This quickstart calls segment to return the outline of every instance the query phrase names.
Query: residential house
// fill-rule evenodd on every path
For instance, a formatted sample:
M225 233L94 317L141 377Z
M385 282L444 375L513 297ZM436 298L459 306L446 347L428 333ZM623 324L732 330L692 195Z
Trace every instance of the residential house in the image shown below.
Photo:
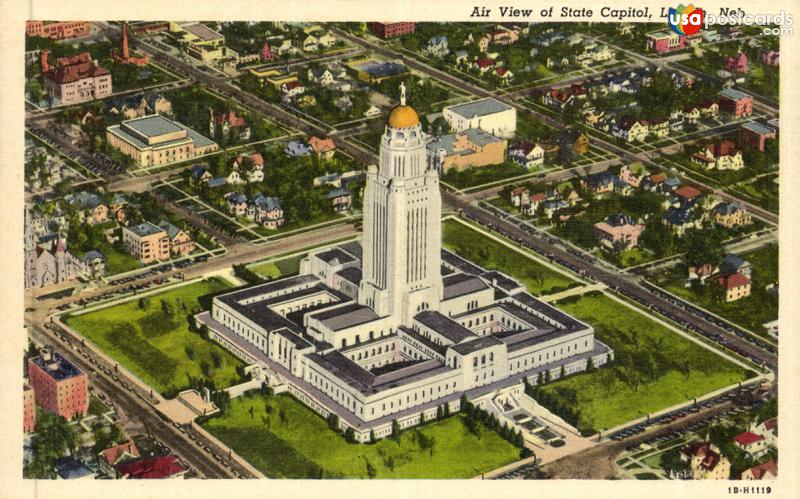
M304 94L306 89L302 82L298 80L293 80L283 83L281 86L281 91L284 97L291 98L295 97L299 95Z
M75 194L69 194L64 197L65 201L77 210L80 221L92 225L102 223L108 221L108 207L97 194L84 191L81 191Z
M764 463L754 466L753 467L743 471L741 475L741 480L773 480L777 479L778 473L777 464L772 458Z
M494 74L504 83L508 83L513 79L514 75L512 71L504 67L496 67L494 70Z
M318 159L325 160L333 159L336 149L333 139L329 138L323 139L315 136L311 136L308 141L308 144L316 155Z
M751 293L751 283L750 279L739 273L735 273L730 275L721 277L718 280L719 285L722 287L725 293L725 302L731 302L744 298L749 297Z
M670 130L670 124L669 120L665 119L655 119L648 121L642 121L642 125L646 125L648 128L649 134L657 138L662 138L668 135Z
M325 86L332 85L335 81L334 77L332 73L329 69L325 68L312 68L308 70L307 75L308 79L313 82Z
M518 187L511 190L510 199L512 205L516 207L526 204L529 196L529 190L525 187Z
M480 73L482 75L491 70L496 66L496 61L490 58L482 57L484 58L479 58L473 63L473 67L477 69Z
M630 186L638 188L641 184L645 177L650 174L639 160L634 163L623 165L620 170L619 177L622 181L630 185Z
M688 104L683 107L683 119L685 124L691 124L693 125L698 123L701 116L701 112L699 106Z
M438 36L430 39L429 40L426 46L423 50L426 53L431 56L438 57L443 57L449 54L448 40L447 36Z
M687 230L702 227L702 217L695 213L694 204L690 202L685 202L675 206L669 207L665 212L662 219L665 225L682 238Z
M686 201L693 201L698 198L702 197L702 192L695 186L688 185L677 188L672 192L681 202Z
M278 229L284 222L284 213L279 199L275 197L269 197L258 194L248 203L247 212L247 218L261 224L268 229Z
M704 149L692 155L692 162L700 165L709 170L713 169L722 170L739 170L744 168L743 156L733 141L726 139L716 143L708 144Z
M724 202L716 205L713 209L714 220L717 224L727 228L734 228L749 225L752 223L752 218L749 212L742 206L736 203L728 203Z
M720 106L719 102L714 101L709 99L705 99L700 105L700 114L702 118L715 119L719 117Z
M542 205L542 210L545 215L547 219L552 219L555 214L559 211L568 207L570 205L565 201L561 199L557 199L555 200L551 200L545 201Z
M613 192L621 196L626 197L633 195L634 189L631 185L627 183L615 176L613 179Z
M353 106L352 101L348 95L344 95L339 97L333 101L334 106L338 108L342 112L346 112L350 110Z
M542 166L544 162L545 153L543 148L537 144L534 144L526 142L522 142L515 144L509 148L509 158L515 162L530 169L531 168Z
M295 157L309 156L311 152L311 148L305 143L299 140L294 140L287 142L283 152L288 156Z
M605 193L612 192L614 187L613 183L615 176L609 172L599 172L588 176L580 181L581 187L587 191L595 195L601 195Z
M741 144L749 149L764 152L767 139L768 140L776 138L776 131L769 127L755 121L753 121L743 124L739 135Z
M644 224L637 224L630 216L619 213L608 216L604 221L594 224L594 233L603 245L610 249L619 250L632 248L638 246L638 238L644 229Z
M770 418L756 425L756 424L751 425L751 431L764 437L768 446L773 446L777 447L778 429L778 422L777 418Z
M643 142L647 137L650 131L647 121L643 120L638 120L631 118L625 118L617 125L612 125L612 134L616 137L628 142Z
M109 210L118 223L123 224L123 225L127 224L127 216L125 211L125 207L127 206L128 202L125 196L121 193L115 193L109 205Z
M736 447L742 450L752 459L757 459L766 454L768 450L768 447L765 440L762 436L750 431L746 431L735 436L733 440ZM730 302L734 300L726 300Z
M195 165L190 168L190 180L194 185L198 185L201 183L207 183L214 177L204 166L200 165Z
M460 170L472 167L476 167L503 163L505 159L507 141L490 134L482 130L471 128L458 133L445 135L434 139L427 144L429 162L442 174L453 168Z
M740 51L737 55L728 57L725 64L725 69L733 73L748 73L748 62L747 55Z
M741 274L748 278L752 278L752 264L746 260L738 256L728 253L724 257L720 265L720 271L725 276L737 273Z
M141 457L140 452L134 441L132 440L121 444L115 445L100 452L98 458L98 463L101 471L102 471L112 478L118 478L115 466L136 460Z
M348 190L341 188L336 188L326 194L326 199L328 199L336 212L346 211L352 206L352 195Z
M752 114L753 102L753 96L732 88L725 88L719 93L718 98L719 109L736 118L748 116Z
M170 253L174 256L182 256L190 254L195 248L195 243L188 233L166 220L162 220L158 225L161 229L165 231L168 237Z
M247 182L261 182L264 178L264 167L265 165L263 157L260 153L256 152L247 155L241 154L234 159L234 171L244 172Z
M589 139L587 135L579 130L574 128L566 128L560 132L557 138L558 148L558 158L561 163L565 164L569 164L579 156L586 154L589 149Z
M760 54L760 59L762 63L770 66L777 67L779 66L779 51L771 50L762 50Z
M251 132L250 127L246 120L242 117L236 115L235 111L231 110L225 113L219 114L215 114L213 110L210 110L209 133L212 138L219 132L224 137L228 137L232 133L236 133L240 140L249 140Z
M725 480L730 478L731 467L730 462L715 445L708 442L695 441L682 448L680 452L681 458L684 462L689 462L692 478L696 480L704 479Z
M704 284L706 280L713 275L719 272L719 268L716 266L708 263L700 265L688 267L687 271L688 275L688 280L697 280Z
M248 200L246 196L237 192L230 192L225 196L226 206L229 213L235 216L244 216L247 214Z
M541 192L528 195L527 203L522 203L522 211L524 214L532 216L535 215L540 205L546 201L546 193Z

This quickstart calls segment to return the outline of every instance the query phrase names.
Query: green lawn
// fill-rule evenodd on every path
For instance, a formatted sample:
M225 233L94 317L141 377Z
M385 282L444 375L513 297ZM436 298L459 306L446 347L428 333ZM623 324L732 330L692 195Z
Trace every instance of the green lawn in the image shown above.
M226 289L230 285L217 277L149 296L149 304L146 309L139 308L139 300L135 299L106 308L81 315L67 317L66 322L150 386L162 393L171 392L188 386L188 374L195 377L203 375L201 364L207 363L210 367L210 377L218 387L226 387L238 381L236 366L242 365L241 361L213 342L204 339L198 334L188 330L187 315L201 311L198 297ZM169 303L174 312L170 314L162 311L162 301ZM217 353L221 361L219 367L215 367L212 353ZM192 352L192 359L187 350Z
M658 277L656 281L660 286L675 294L728 320L757 334L763 335L767 334L762 325L778 318L778 297L764 288L768 285L778 282L778 245L768 245L756 250L739 255L752 264L752 279L751 296L727 303L716 297L712 290L718 285L716 281L710 279L705 286L685 287L686 268L681 264L669 272Z
M450 185L458 189L467 188L523 175L530 172L526 168L510 161L505 162L497 165L477 166L472 167L459 171L454 168L450 170L441 177L442 182Z
M299 273L300 261L307 255L303 254L292 257L258 264L250 267L250 270L263 277L274 279L293 275Z
M402 432L400 441L385 439L373 444L348 444L341 435L330 430L322 418L289 395L279 395L267 399L261 396L241 397L233 401L231 407L224 415L210 419L202 425L270 478L316 478L321 477L367 478L367 462L375 468L377 478L469 478L518 460L519 450L488 428L482 426L479 438L468 432L459 415L415 429ZM417 431L434 440L433 455L421 450L416 439Z
M565 275L536 262L528 256L514 249L508 247L455 220L445 220L443 224L443 243L446 248L456 253L462 257L488 269L501 271L518 280L527 287L530 292L535 295L546 295L574 287L580 284Z
M593 372L578 374L543 386L542 390L565 402L576 404L579 411L579 429L594 430L605 429L688 400L747 378L746 370L681 336L642 314L600 293L590 293L573 299L566 299L556 305L562 310L592 325L596 332L596 338L615 350L615 362L610 366L605 366Z

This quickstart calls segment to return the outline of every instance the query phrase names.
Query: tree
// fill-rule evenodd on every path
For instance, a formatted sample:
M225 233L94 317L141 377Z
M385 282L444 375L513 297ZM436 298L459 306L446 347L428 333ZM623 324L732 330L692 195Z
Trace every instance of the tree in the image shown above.
M140 310L146 310L149 306L149 299L146 297L141 297L138 301L138 306Z
M370 462L366 457L364 457L365 461L367 475L369 479L373 479L376 477L377 473L376 469Z
M187 356L190 360L194 360L195 356L195 353L194 349L191 345L187 345L185 348L185 352Z
M715 265L721 260L725 253L724 244L724 236L721 231L713 230L691 230L686 233L685 238L685 259L687 266L697 266L709 263Z
M331 430L338 432L339 430L339 419L337 415L331 412L328 416L327 420L328 426Z
M217 351L212 351L211 354L212 362L215 368L220 368L222 365L222 355Z
M356 443L355 433L353 427L349 427L345 430L344 434L345 440L349 443Z
M441 405L437 407L436 418L437 420L441 420L442 419L444 415L444 411Z
M369 443L375 443L376 441L374 430L370 430L369 441Z
M393 439L399 443L400 441L400 428L398 423L396 419L392 421L392 431L391 438Z
M200 364L201 371L205 377L211 377L211 366L208 362L204 361L203 360Z

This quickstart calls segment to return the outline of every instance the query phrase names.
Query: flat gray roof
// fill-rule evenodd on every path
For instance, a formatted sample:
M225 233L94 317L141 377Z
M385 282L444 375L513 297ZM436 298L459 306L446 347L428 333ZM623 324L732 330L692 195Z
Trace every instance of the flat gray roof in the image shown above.
M470 330L458 323L436 311L423 311L416 315L414 319L438 333L454 343L459 343L465 340L476 336Z
M485 98L479 100L447 107L447 109L461 116L469 119L475 116L483 116L512 109L512 107L493 98Z
M153 137L178 132L185 129L180 126L176 123L158 114L137 118L127 120L122 123L123 127L128 127L148 137Z
M344 305L309 316L312 318L320 321L327 327L334 331L340 330L376 320L380 317L369 307L354 303Z
M479 277L465 274L453 274L443 278L443 299L446 300L483 290L490 287L482 280Z

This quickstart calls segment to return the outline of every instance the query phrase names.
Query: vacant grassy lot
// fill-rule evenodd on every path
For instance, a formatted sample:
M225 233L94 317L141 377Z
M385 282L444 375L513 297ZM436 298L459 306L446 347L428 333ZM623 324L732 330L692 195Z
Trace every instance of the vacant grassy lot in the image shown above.
M555 304L561 309L594 326L597 338L614 349L616 358L612 365L603 367L594 372L575 375L543 386L543 390L566 403L575 404L580 412L578 429L605 429L688 400L747 378L746 370L668 329L664 326L603 294L591 293Z
M260 396L235 398L226 414L203 423L204 427L246 459L267 476L278 478L314 478L321 477L368 478L367 464L375 469L375 478L468 478L504 465L518 459L519 450L488 428L482 427L479 437L469 433L459 415L415 429L402 432L399 443L389 438L373 444L349 444L341 435L330 430L322 418L288 394L267 398ZM417 439L418 432L434 440L433 453L421 449Z
M655 279L657 283L669 291L701 307L757 334L768 336L762 324L778 319L778 296L766 290L766 285L778 283L778 245L770 245L739 255L752 264L752 279L751 296L727 303L713 294L713 288L719 285L712 279L703 286L699 285L687 288L684 286L686 273L685 266L681 265Z
M66 322L150 386L162 393L170 392L188 386L188 374L195 377L204 375L204 368L218 387L228 387L237 380L236 366L241 365L241 361L216 344L202 338L199 334L188 331L187 315L200 311L198 297L226 289L229 285L221 279L213 278L148 296L146 306L137 299L85 314L68 317Z
M523 283L533 295L543 295L550 294L577 286L579 284L560 272L551 269L535 261L526 255L514 249L508 247L494 240L459 222L452 220L445 220L443 224L443 243L446 248L456 253L462 257L488 269L501 271Z

